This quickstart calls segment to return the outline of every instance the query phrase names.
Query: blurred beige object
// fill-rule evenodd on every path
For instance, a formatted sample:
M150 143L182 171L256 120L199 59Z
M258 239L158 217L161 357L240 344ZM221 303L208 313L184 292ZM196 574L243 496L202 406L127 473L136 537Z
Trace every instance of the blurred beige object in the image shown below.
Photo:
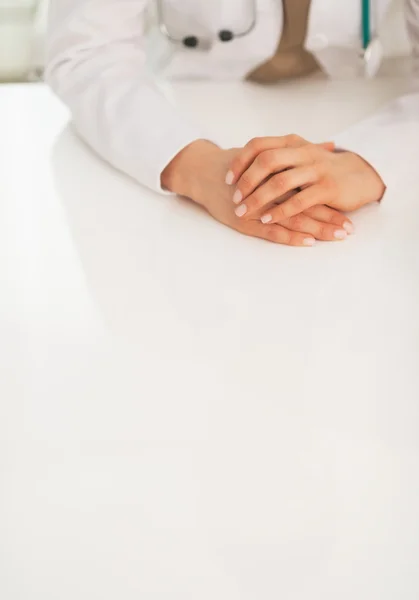
M0 81L21 81L30 78L33 67L33 55L34 25L38 4L38 0L0 0Z
M50 0L37 0L37 5L34 23L33 42L33 75L36 79L42 77L45 63L45 48L48 11Z

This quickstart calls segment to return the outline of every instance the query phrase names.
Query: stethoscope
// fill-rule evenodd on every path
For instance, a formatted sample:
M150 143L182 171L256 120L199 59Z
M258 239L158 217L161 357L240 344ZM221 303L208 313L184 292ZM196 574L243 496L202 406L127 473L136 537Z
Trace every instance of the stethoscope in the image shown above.
M383 54L383 49L380 41L376 36L372 37L371 14L371 0L360 0L362 9L361 30L362 51L361 55L363 59L365 75L372 78L378 71L381 65ZM197 49L207 51L211 49L216 38L201 38L195 35L190 34L182 38L177 38L170 33L165 21L163 6L163 0L156 0L158 25L161 33L173 44L182 45L186 48L191 49ZM217 35L218 40L224 43L232 41L238 38L242 38L252 33L257 24L257 0L250 0L251 7L252 11L250 23L246 29L238 32L227 29L220 30Z
M173 43L182 45L191 49L210 50L213 45L214 39L200 38L195 35L188 35L180 39L171 35L165 23L163 8L163 0L157 0L157 12L159 29L163 35ZM218 39L222 42L229 42L235 39L245 37L254 31L257 23L257 9L256 0L250 0L252 12L250 25L245 30L238 32L234 32L229 29L223 29L218 32Z
M362 56L364 64L364 73L366 77L373 77L377 74L382 62L384 53L382 44L377 36L372 36L371 13L371 0L361 0L362 8L361 33L362 39Z

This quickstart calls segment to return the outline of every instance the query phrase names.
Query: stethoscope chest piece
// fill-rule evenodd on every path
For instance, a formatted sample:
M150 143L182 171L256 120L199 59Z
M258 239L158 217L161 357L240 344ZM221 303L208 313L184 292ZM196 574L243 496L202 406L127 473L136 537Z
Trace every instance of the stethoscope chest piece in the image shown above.
M383 61L384 53L383 47L381 41L377 38L373 38L364 51L364 67L365 77L372 78L376 76L381 66Z

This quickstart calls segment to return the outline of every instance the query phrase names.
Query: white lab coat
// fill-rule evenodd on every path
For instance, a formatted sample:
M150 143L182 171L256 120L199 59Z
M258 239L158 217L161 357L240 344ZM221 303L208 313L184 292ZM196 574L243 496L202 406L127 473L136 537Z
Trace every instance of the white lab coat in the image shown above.
M160 190L160 175L163 169L182 148L197 138L210 136L167 100L154 81L152 71L169 78L204 77L223 79L242 78L255 67L274 53L281 35L283 20L280 0L257 0L258 17L256 27L249 35L228 43L216 42L210 52L202 52L171 44L159 33L155 17L156 7L153 0L52 0L47 48L46 80L70 109L78 132L105 160L150 188ZM336 142L357 152L377 168L388 186L395 185L404 168L417 168L419 152L419 94L413 93L394 102L379 113L341 136ZM361 0L312 0L306 44L329 75L355 70L359 64L361 9ZM220 29L245 30L251 16L246 0L163 0L166 23L172 34L181 38L192 33L201 37L214 37ZM419 72L419 0L404 0L415 66ZM373 0L376 29L388 8L389 0Z

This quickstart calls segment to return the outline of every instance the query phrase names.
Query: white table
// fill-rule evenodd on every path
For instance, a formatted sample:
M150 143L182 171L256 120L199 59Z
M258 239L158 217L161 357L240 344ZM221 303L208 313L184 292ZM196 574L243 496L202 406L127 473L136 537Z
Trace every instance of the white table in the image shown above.
M419 208L416 191L408 185L380 206L371 206L354 216L357 233L345 243L319 244L312 249L285 248L246 238L221 226L186 202L152 194L108 168L77 140L66 125L67 113L43 86L0 87L0 598L9 600L417 600L419 596L419 279ZM267 89L244 86L185 85L173 92L229 143L241 143L254 134L296 132L325 139L399 93L404 84L391 78L369 83L311 81Z

